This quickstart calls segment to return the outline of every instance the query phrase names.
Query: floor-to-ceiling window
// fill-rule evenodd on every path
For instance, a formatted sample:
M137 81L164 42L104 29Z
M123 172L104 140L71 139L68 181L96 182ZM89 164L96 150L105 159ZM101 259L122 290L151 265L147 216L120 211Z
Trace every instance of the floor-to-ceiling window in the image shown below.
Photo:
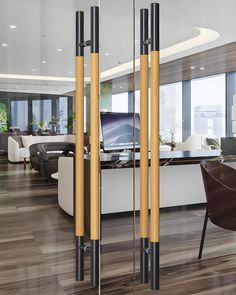
M68 130L68 97L59 97L58 102L58 122L60 133L61 134L67 134ZM70 116L73 114L69 114Z
M114 94L112 96L112 112L128 112L128 92L122 92L124 93Z
M26 100L17 100L15 101L11 101L11 124L10 128L11 127L19 128L21 132L22 131L28 131L28 101Z
M225 129L226 117L225 102L226 98L225 91L225 73L220 75L214 76L198 79L193 79L191 82L191 134L199 134L218 137L225 136Z
M33 100L32 105L32 113L33 123L32 121L33 128L33 132L37 131L39 129L47 129L51 128L50 125L50 123L52 119L52 100L50 99L44 99L42 100Z
M182 83L181 82L165 85L160 86L160 134L164 140L182 141Z

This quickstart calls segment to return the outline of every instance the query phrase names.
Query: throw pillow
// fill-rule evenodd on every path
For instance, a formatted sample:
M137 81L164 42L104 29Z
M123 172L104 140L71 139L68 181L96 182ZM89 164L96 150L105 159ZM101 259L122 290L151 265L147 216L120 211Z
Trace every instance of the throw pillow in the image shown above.
M35 138L31 135L27 136L22 136L22 141L25 148L29 148L29 146L35 143L34 139Z
M24 148L24 147L21 136L13 135L14 136L10 136L19 144L19 148Z
M220 149L220 145L219 140L218 138L206 138L207 145L211 147L211 149Z
M159 145L163 145L164 143L164 141L161 135L159 137Z

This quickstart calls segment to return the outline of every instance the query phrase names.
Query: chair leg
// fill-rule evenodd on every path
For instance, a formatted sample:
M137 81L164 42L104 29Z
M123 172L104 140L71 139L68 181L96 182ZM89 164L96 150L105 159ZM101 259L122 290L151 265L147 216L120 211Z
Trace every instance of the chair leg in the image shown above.
M204 222L202 233L200 245L198 257L198 259L201 259L202 258L202 254L204 243L206 231L208 219L208 209L206 209L205 217Z

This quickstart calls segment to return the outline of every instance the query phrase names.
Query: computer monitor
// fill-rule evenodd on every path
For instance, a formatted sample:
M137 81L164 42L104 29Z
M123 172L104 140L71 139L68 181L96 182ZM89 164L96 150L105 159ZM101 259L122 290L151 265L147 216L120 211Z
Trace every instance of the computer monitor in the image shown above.
M228 155L236 155L236 137L222 137L221 140L221 150L222 150L221 154L225 156Z
M140 119L139 114L127 113L121 113L115 112L107 113L100 113L101 119L101 126L103 141L103 145L104 151L118 151L128 149L133 149L134 145L134 116L135 118L135 147L138 148L140 147Z

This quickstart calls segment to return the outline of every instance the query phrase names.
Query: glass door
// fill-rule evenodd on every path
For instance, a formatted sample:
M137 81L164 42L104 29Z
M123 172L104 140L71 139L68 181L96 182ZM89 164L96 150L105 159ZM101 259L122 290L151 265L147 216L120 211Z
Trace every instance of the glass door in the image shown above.
M135 233L135 194L134 177L135 173L134 166L135 147L134 138L134 123L135 119L134 110L135 101L134 92L134 48L135 44L134 27L134 1L130 0L101 0L101 46L100 101L102 145L101 158L101 268L101 294L133 294L135 282L135 271L136 255L134 247L135 243L134 239ZM139 116L136 117L136 125L139 125Z

